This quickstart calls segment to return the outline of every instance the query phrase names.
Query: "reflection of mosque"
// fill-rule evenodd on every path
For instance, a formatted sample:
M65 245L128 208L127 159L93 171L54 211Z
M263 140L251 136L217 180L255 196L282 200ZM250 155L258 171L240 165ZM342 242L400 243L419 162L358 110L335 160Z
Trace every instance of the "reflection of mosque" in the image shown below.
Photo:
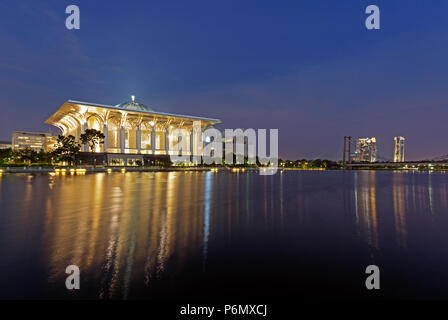
M200 175L191 173L143 173L140 177L99 174L84 177L84 181L75 176L56 179L65 179L56 188L57 181L53 183L53 192L58 193L47 200L47 207L44 238L49 251L51 272L49 276L50 282L55 282L64 277L65 265L76 264L82 270L90 270L83 274L83 279L99 286L99 297L106 298L122 296L127 298L132 281L139 281L149 288L153 279L162 277L169 263L181 267L188 257L201 251L204 267L207 256L208 239L210 232L210 212L212 196L212 172ZM199 207L190 205L192 201L203 204ZM76 191L80 196L75 198L71 195ZM154 183L147 183L149 178Z
M268 230L272 224L283 220L283 187L273 192L275 178L267 176L261 177L255 174L229 175L227 179L218 179L216 174L209 172L149 172L137 174L101 174L78 176L50 176L50 187L53 193L46 199L46 215L43 238L49 270L49 283L57 283L66 278L65 267L71 263L80 266L83 281L93 287L83 290L90 296L95 293L101 298L121 298L132 297L133 291L156 288L160 283L194 265L205 272L209 262L211 238L220 238L219 243L231 246L241 234L250 235L255 224ZM253 199L260 196L260 189L263 194L263 201L256 201L255 209ZM261 189L254 187L259 178L263 180Z
M155 288L158 280L182 271L184 267L191 266L192 258L198 269L213 266L215 255L211 254L210 240L217 246L231 247L240 244L241 236L254 236L254 230L277 240L284 238L280 234L300 233L314 228L316 214L326 213L331 206L338 203L340 193L326 190L324 194L334 200L327 203L322 201L321 187L318 182L309 186L309 181L302 176L282 173L275 176L262 176L247 174L219 177L211 172L200 173L188 172L150 172L138 174L100 174L80 176L49 176L51 192L45 200L46 212L43 228L43 245L50 269L49 281L55 283L65 278L65 266L76 263L80 268L84 281L95 286L92 290L102 298L131 297L131 287ZM344 218L343 232L347 231L352 235L356 229L358 237L376 251L410 247L409 234L416 219L425 223L431 223L438 218L436 213L446 211L448 205L446 180L438 180L436 175L398 172L351 171L344 173L344 211L353 223ZM25 190L25 199L31 196L32 188ZM340 219L338 214L325 217ZM295 188L289 188L292 182L297 183ZM323 227L319 221L317 228Z

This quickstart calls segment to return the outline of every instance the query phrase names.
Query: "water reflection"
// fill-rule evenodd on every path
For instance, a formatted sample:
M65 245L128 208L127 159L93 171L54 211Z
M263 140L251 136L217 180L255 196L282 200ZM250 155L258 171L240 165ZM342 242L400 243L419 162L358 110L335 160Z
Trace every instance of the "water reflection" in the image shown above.
M397 244L405 248L407 245L407 234L406 211L406 205L408 202L408 195L406 183L404 180L404 175L396 172L393 176L393 202L394 220Z
M205 177L204 200L204 216L203 239L203 269L205 272L205 269L207 258L208 243L210 232L210 210L212 198L212 178L213 176L211 172L207 172Z
M82 177L72 176L50 178L48 186L54 189L47 195L45 212L44 247L48 248L49 282L55 282L65 276L61 266L75 263L83 270L93 270L86 276L100 279L99 298L109 298L119 296L128 297L134 272L142 272L145 285L150 286L152 277L161 277L165 270L167 262L175 251L180 264L187 256L189 251L203 246L205 264L210 226L211 191L213 175L186 175L173 172L166 174L158 173L135 176L128 174L124 176L99 174ZM202 212L196 212L190 204L193 198L204 203ZM27 188L25 197L28 201L33 188ZM145 261L141 270L135 270L139 261Z
M24 273L20 268L24 261L34 261L35 268L26 271L43 274L44 281L35 283L30 287L44 288L50 297L64 296L65 267L73 263L81 268L83 293L87 298L132 298L169 292L201 284L188 279L201 279L205 283L225 276L228 264L238 275L245 266L240 262L245 259L248 266L245 275L251 276L258 267L276 271L268 276L282 277L284 267L295 263L299 265L334 255L344 258L344 263L350 264L346 251L357 247L372 260L381 255L395 256L402 252L417 254L428 251L444 253L448 224L447 175L436 173L384 172L378 171L331 171L311 172L282 172L274 176L260 176L255 173L172 172L70 175L4 175L0 180L0 253L2 270L7 270L7 278L20 278ZM1 283L6 293L14 291L11 285ZM286 274L293 279L300 276L291 271ZM263 256L260 260L249 260L256 254ZM445 261L434 259L434 263L442 265Z
M433 193L432 176L433 172L430 171L428 174L428 189L429 207L431 215L435 214L434 213L433 208Z
M359 227L359 232L361 237L366 239L369 244L379 250L378 235L378 223L376 199L376 171L362 172L354 172L354 199L356 222Z
M438 173L398 172L357 171L352 173L353 179L353 191L354 215L359 237L376 249L380 249L380 234L379 225L388 226L391 211L393 217L392 224L394 231L395 244L404 249L408 248L409 236L409 216L416 216L427 215L428 219L424 218L423 225L436 223L442 212L448 208L447 193L447 183L444 173ZM351 197L345 192L343 197L345 213L351 211ZM380 205L382 209L378 212L378 192L381 192ZM381 177L380 186L376 178ZM435 186L434 178L437 182Z

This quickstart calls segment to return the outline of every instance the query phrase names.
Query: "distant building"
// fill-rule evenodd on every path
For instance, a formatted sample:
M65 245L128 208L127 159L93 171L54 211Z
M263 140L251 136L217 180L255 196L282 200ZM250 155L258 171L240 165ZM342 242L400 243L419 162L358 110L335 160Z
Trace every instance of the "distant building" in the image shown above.
M394 162L404 162L404 150L405 138L401 136L396 136L398 137L394 137Z
M374 137L370 138L360 138L357 140L356 147L356 157L352 160L356 161L363 162L376 162L377 160L377 150L376 139L377 138Z
M12 150L21 150L29 148L33 150L38 152L42 150L47 151L51 151L54 147L57 140L57 136L50 133L29 132L19 131L14 131L12 135Z
M12 147L11 141L0 141L0 149L7 149Z

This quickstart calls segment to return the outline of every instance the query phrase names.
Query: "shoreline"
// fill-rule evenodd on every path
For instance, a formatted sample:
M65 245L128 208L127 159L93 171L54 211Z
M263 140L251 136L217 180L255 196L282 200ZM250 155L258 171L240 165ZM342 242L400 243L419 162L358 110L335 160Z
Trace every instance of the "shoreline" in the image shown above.
M176 167L125 167L119 166L121 167L103 167L99 168L87 167L54 167L32 168L0 168L0 174L11 173L58 173L62 174L81 173L83 174L88 173L110 173L115 172L119 173L128 172L176 172L195 171L199 172L208 171L214 171L216 167L186 167L188 168ZM216 168L220 171L236 171L240 172L251 171L259 172L260 168Z
M144 172L207 172L205 171L218 172L222 171L225 172L258 172L264 168L242 167L159 167L128 167L124 166L110 167L101 167L97 168L89 167L56 167L39 167L35 168L27 167L0 167L0 175L5 174L38 173L72 174L99 173L105 173ZM278 172L287 171L390 171L413 172L447 172L447 169L442 169L420 170L413 168L406 169L390 168L354 168L350 169L334 168L278 168Z

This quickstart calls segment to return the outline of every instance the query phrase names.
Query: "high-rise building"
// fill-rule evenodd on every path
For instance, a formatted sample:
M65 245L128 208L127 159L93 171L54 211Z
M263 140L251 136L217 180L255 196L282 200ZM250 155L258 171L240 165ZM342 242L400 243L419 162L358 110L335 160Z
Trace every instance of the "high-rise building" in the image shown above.
M377 160L377 152L376 139L377 138L374 137L370 138L358 138L356 145L356 156L354 159L355 161L366 162L376 162Z
M405 138L401 136L396 136L398 137L394 137L394 162L404 162L404 150Z

